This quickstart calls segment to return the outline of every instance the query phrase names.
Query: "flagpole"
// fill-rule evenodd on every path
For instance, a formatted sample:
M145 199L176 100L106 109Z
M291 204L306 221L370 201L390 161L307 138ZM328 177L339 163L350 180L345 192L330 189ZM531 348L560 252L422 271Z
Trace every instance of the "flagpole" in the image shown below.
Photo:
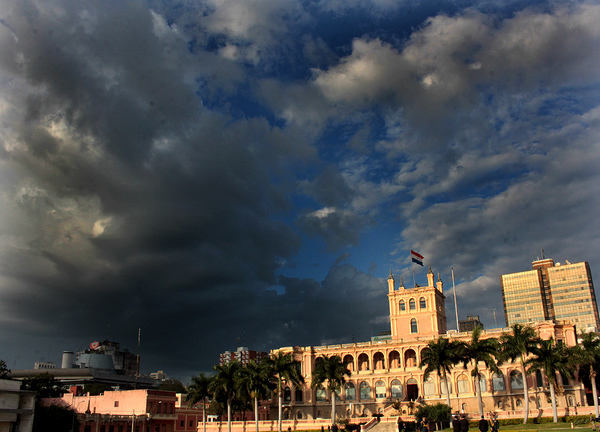
M455 284L454 271L452 267L452 274L453 290L455 306L456 323L457 327L457 333L459 330L459 320L457 304L456 289Z

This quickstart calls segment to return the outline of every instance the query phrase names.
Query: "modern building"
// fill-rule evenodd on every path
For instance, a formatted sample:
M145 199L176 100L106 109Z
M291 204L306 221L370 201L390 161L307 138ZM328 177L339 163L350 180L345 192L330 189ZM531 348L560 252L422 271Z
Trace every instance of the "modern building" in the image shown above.
M462 332L470 332L474 330L477 326L484 327L479 318L479 316L475 315L467 315L466 320L460 320L459 323L459 331Z
M34 363L34 369L56 369L56 365L52 362L43 362L39 361Z
M75 360L75 364L80 367L92 367L97 369L110 370L118 374L129 375L135 375L139 374L139 356L132 353L126 348L122 351L120 349L120 343L112 341L106 340L102 342L91 342L89 348L76 352Z
M254 360L259 363L261 359L268 357L268 353L251 350L246 347L238 347L236 352L226 351L220 355L219 361L219 365L223 365L232 361L239 361L242 365L246 365L250 360Z
M532 270L502 275L500 278L501 282L505 316L507 327L517 323L526 324L549 320L572 321L577 327L578 331L599 331L600 323L591 271L588 262L583 262L572 264L566 260L566 264L555 263L553 259L543 259L532 262Z
M15 432L29 432L32 430L35 407L35 399L36 393L33 391L28 391L20 390L21 381L0 380L0 431Z
M471 335L464 332L447 332L443 285L439 275L436 282L430 266L427 277L428 285L408 288L401 281L398 287L391 273L388 282L391 336L368 342L322 346L290 347L279 348L276 352L289 352L300 362L305 384L298 387L287 385L284 394L284 418L292 420L314 420L331 418L331 395L324 387L312 389L311 378L316 364L321 357L337 355L346 363L352 374L340 392L336 410L341 418L369 417L379 412L385 416L397 415L391 404L400 401L400 413L405 416L420 402L431 404L446 403L445 384L435 372L424 380L423 370L418 366L429 342L439 337L468 341ZM480 364L480 386L485 412L496 411L502 416L523 417L523 386L528 385L530 399L530 418L551 411L546 379L540 374L523 378L519 364L505 363L500 366L500 373L494 373ZM449 374L452 412L476 413L478 409L474 378L471 374L472 367L465 369L459 364ZM576 344L575 326L569 321L541 320L533 325L540 337L544 339L554 338L570 346ZM579 381L560 379L561 393L558 398L559 412L567 413L585 405L585 391ZM496 338L509 328L484 330L481 338ZM277 418L275 403L271 418Z

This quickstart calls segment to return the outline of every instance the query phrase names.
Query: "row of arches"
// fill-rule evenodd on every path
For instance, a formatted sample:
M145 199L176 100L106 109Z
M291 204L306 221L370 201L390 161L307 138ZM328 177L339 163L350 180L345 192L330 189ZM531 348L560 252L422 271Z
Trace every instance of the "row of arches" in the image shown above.
M398 308L400 312L413 311L417 311L417 300L414 298L409 298L408 304L403 299L398 302ZM422 297L418 301L418 305L419 310L427 310L427 302L426 298Z
M344 355L342 359L347 365L348 369L352 372L374 370L396 369L404 367L417 367L417 352L413 349L407 349L404 353L403 359L398 350L394 350L389 353L386 361L385 355L379 351L374 353L371 358L367 353L360 353L357 358L350 354Z
M406 379L404 383L396 377L387 384L383 379L377 380L373 385L366 380L358 381L348 381L343 387L342 391L336 396L337 400L354 401L359 401L392 398L390 399L413 400L420 396L427 398L446 394L446 385L444 379L432 374L425 380L420 382L413 377ZM481 393L491 391L495 393L509 391L514 393L523 391L524 381L521 372L515 369L506 376L502 373L494 373L487 377L481 372L479 376L479 382ZM466 373L462 373L453 379L448 377L450 394L471 394L475 392L476 381ZM313 399L317 402L326 402L330 397L324 387L320 386L314 390ZM534 377L536 387L544 387L544 382L542 375L538 370ZM284 401L292 401L292 392L289 386L284 388ZM298 402L303 400L302 388L296 388L294 394L294 400ZM564 385L568 384L567 377L562 377Z

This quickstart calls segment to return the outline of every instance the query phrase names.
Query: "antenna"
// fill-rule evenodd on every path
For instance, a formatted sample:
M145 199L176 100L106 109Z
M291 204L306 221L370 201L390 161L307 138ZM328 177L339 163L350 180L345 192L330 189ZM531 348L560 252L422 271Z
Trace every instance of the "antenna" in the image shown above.
M453 268L451 268L452 274L453 290L455 305L456 325L457 333L459 330L459 320L457 304L456 290L455 283L454 272Z
M543 248L541 249L542 255L542 259L545 259L544 249Z

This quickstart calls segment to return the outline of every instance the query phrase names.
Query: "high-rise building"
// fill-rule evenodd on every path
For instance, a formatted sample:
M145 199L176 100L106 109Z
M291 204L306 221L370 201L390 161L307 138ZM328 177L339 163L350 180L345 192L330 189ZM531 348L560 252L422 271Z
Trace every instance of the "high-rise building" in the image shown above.
M572 264L567 261L566 264L555 263L553 259L544 259L532 262L532 270L504 275L500 276L501 282L506 324L510 326L516 323L524 324L549 320L570 320L581 330L600 330L600 322L591 272L588 262L583 262Z
M256 361L257 363L261 361L261 359L268 357L268 353L251 350L246 347L238 347L235 352L227 351L221 354L220 353L219 366L232 361L237 361L244 365L248 364L249 361L252 360Z
M467 315L467 316L466 320L463 320L459 321L459 331L462 332L469 332L473 331L476 327L480 326L483 330L483 325L480 320L479 316L475 315Z

